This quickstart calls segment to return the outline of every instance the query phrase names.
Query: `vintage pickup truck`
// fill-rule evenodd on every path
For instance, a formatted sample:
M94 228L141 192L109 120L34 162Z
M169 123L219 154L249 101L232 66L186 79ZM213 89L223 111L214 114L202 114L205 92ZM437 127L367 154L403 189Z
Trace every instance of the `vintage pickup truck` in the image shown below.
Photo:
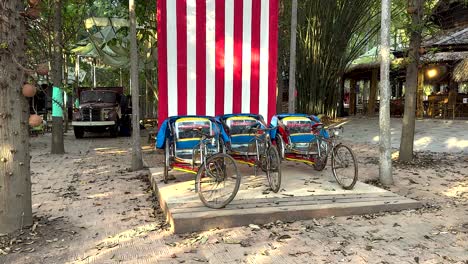
M116 137L119 135L127 135L130 133L131 125L131 111L128 106L129 99L123 93L123 87L100 87L93 89L79 89L79 102L75 105L72 124L74 129L75 138L83 138L86 132L103 133L108 131L111 137Z

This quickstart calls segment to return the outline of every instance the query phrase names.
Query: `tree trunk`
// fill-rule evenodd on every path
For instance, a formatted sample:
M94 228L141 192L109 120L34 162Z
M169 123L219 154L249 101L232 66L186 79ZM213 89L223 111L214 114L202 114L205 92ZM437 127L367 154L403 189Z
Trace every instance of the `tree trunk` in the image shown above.
M338 110L338 116L340 117L344 117L344 112L345 112L344 108L344 104L345 86L345 80L344 76L343 76L340 81L339 99Z
M402 161L411 161L413 157L413 151L415 124L416 98L416 91L418 83L419 50L421 43L421 28L423 9L423 0L408 0L409 7L413 7L416 11L410 14L412 20L410 29L413 29L410 36L410 43L408 55L410 62L406 69L405 101L403 122L399 158ZM414 10L409 8L408 8L408 10Z
M424 116L424 105L423 101L424 101L423 97L424 93L424 73L423 69L419 69L418 71L417 91L417 117L419 118L423 118ZM419 68L419 64L418 67Z
M380 85L379 123L380 127L380 145L379 150L380 154L379 163L379 178L381 183L385 185L389 185L393 184L391 152L390 113L390 98L391 94L390 79L390 35L391 13L391 0L382 0L381 25L381 45L380 56L381 60L380 75L381 80ZM369 109L369 112L373 112L373 109Z
M295 93L296 87L296 46L297 24L297 0L292 0L291 29L290 55L289 76L289 91L288 102L289 106L288 109L290 113L295 113L296 107L295 108L296 98L296 91Z
M0 68L0 233L9 233L28 225L32 224L32 214L30 168L29 135L28 119L29 115L29 106L26 98L22 96L21 88L26 79L25 73L18 64L25 62L25 30L24 23L17 10L24 10L23 1L19 0L2 1L0 9L0 15L2 19L0 23Z
M62 67L63 63L62 50L62 0L55 0L55 10L54 33L54 51L53 55L52 78L52 82L55 87L62 87ZM64 149L63 128L63 111L55 114L53 110L52 117L52 135L51 154L62 154L66 151ZM53 99L52 105L57 102ZM63 104L59 106L63 108Z
M356 83L357 83L355 79L351 79L350 81L350 85L349 102L349 115L355 115L356 113Z
M370 83L370 90L368 102L367 113L368 116L373 116L375 113L375 107L377 91L378 83L378 69L373 69Z
M138 62L138 49L136 37L136 24L135 5L134 0L129 0L130 36L130 55L131 67L130 71L131 79L132 110L132 162L131 167L133 171L141 170L143 167L141 147L140 137L139 116L139 85Z

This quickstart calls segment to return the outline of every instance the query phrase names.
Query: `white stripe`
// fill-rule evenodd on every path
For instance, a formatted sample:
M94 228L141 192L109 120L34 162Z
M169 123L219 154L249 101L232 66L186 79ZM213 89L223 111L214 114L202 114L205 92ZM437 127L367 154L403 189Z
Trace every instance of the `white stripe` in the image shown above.
M168 115L173 116L178 114L178 105L177 82L177 40L176 5L176 1L171 0L167 0L167 52L167 70L168 78L167 76L168 94Z
M196 51L196 0L187 0L187 114L196 114Z
M207 0L206 3L206 60L206 115L215 115L215 0Z
M259 79L260 83L259 88L259 112L264 118L268 118L268 79L269 57L269 0L262 0L261 2L260 37L260 68Z
M225 93L224 104L224 114L232 113L233 109L233 80L234 48L234 44L233 40L234 36L234 0L226 0L225 5L225 54L224 61L225 69L224 74L225 72L224 80L225 78L224 89Z
M242 56L242 112L246 113L250 113L250 88L251 66L251 32L252 8L252 0L244 0L243 7L243 33Z

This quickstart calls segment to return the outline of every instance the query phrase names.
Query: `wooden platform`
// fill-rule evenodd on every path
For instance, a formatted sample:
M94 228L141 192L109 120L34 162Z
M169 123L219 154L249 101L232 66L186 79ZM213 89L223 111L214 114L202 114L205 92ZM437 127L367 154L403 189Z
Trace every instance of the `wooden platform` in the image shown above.
M174 233L183 233L207 230L214 228L224 228L254 224L264 224L278 220L285 221L303 220L322 217L366 214L387 211L396 211L421 207L421 203L373 186L358 182L353 190L349 191L343 190L335 182L329 168L321 172L317 172L302 164L287 163L283 165L283 180L282 189L278 194L270 193L266 194L267 182L265 175L253 176L253 169L246 166L241 166L242 180L241 187L234 201L225 208L216 210L208 208L203 205L194 191L194 174L172 173L177 179L166 184L162 183L162 168L151 168L150 180L159 200L161 207L165 213Z

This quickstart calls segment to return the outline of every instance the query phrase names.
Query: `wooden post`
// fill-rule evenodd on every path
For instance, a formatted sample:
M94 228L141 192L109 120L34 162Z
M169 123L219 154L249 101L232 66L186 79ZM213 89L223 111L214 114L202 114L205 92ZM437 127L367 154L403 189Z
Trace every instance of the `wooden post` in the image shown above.
M422 67L418 70L418 74L417 93L417 112L416 116L419 118L423 118L424 114L423 96L424 94L424 70Z
M371 116L375 114L375 107L377 91L378 81L378 68L372 70L372 75L370 83L370 91L368 103L368 110L367 112L368 116Z
M357 83L355 79L351 79L350 81L350 85L349 106L349 115L355 115L356 113L356 85Z

